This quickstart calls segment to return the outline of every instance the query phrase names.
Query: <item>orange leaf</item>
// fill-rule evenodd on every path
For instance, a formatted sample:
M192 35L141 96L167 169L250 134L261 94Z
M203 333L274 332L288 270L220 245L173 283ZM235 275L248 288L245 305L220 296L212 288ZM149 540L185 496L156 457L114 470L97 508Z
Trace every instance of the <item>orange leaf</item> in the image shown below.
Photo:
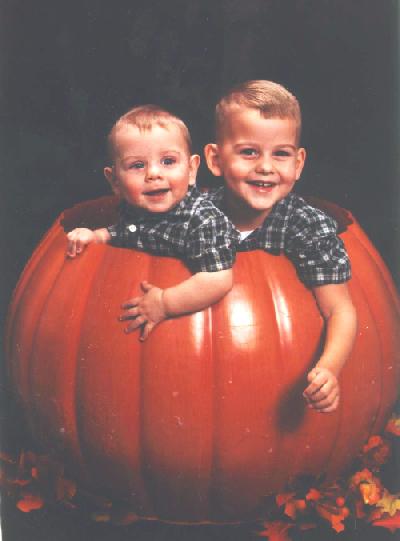
M321 504L317 504L316 509L319 515L330 523L332 527L336 532L342 532L345 528L343 521L347 517L349 513L348 509L344 507L339 509L335 509L334 512L330 507Z
M278 494L275 499L277 504L279 507L285 504L291 500L293 499L293 497L297 494L294 492L289 492L291 493L286 493Z
M277 521L267 522L269 521L263 523L265 529L257 534L262 537L266 537L270 541L290 541L290 538L288 534L288 530L294 526L293 524L287 522Z
M381 436L374 435L369 438L368 442L364 445L362 450L363 454L362 458L364 463L368 466L375 470L380 468L379 467L383 464L387 462L391 454L391 449L388 443L383 440Z
M322 496L320 491L317 490L313 488L311 488L307 494L306 496L306 500L311 501L316 501L320 500Z
M380 485L373 482L372 483L364 482L359 485L359 489L365 504L372 505L376 504L381 499L382 495L382 490Z
M384 518L382 518L372 521L372 525L375 526L383 527L389 529L394 534L395 530L400 528L400 513L398 510L395 515Z
M392 434L396 436L400 436L400 416L393 414L393 415L389 420L385 428L385 432Z
M23 498L17 502L17 508L24 512L28 512L39 509L43 507L44 503L43 499L39 496L28 493L23 496Z

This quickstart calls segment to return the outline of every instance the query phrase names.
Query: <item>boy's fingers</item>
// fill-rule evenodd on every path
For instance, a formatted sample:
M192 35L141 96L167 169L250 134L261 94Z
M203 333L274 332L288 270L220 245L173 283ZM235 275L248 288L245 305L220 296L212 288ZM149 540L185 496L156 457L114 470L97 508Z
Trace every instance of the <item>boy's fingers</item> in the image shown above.
M141 313L139 307L136 306L127 310L126 311L125 313L118 317L119 321L123 321L137 318Z
M128 333L129 333L137 329L141 326L145 324L147 321L147 320L143 315L139 316L134 320L125 328L125 332Z
M121 305L121 308L125 310L133 308L138 305L140 300L143 297L136 297L134 298L129 300L125 302Z
M149 334L151 333L155 326L155 324L151 322L147 322L142 328L139 340L143 342L144 341L148 338Z

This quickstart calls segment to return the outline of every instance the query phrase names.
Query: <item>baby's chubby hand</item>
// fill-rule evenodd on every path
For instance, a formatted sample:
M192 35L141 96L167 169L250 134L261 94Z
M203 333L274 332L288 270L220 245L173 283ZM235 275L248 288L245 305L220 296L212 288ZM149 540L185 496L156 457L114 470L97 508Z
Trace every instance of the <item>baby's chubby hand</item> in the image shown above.
M163 290L145 281L140 284L144 295L136 297L124 303L121 308L126 312L119 318L121 321L132 320L125 329L125 332L129 333L142 326L140 341L144 341L157 324L167 318L167 314L163 300Z
M303 393L304 396L309 406L323 413L333 412L338 406L340 398L340 390L338 381L335 375L327 368L317 366L310 371L307 377L309 384Z
M83 251L87 244L91 243L96 242L96 236L95 232L87 228L76 228L67 234L68 243L67 250L67 257L73 258L78 255Z

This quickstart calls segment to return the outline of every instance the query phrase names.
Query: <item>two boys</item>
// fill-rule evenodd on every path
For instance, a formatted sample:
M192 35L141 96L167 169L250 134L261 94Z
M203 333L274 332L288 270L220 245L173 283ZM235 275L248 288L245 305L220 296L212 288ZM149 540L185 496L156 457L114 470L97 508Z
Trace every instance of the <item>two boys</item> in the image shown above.
M339 388L337 377L351 351L356 331L356 314L345 282L350 278L349 262L342 243L336 235L336 223L322 212L307 205L305 201L291 192L303 169L306 151L299 146L301 123L300 109L296 98L280 85L267 81L250 81L232 89L216 106L216 142L205 146L206 163L214 175L224 177L225 184L222 189L210 193L209 197L236 226L232 231L224 221L229 233L229 245L224 248L231 253L228 264L215 273L213 269L205 269L204 283L215 274L225 273L217 294L203 299L197 288L196 274L186 282L164 292L147 283L143 284L144 295L131 300L123 306L125 313L121 319L134 319L127 330L132 330L145 324L145 337L156 324L169 316L198 310L221 298L231 287L230 266L233 262L239 234L241 241L238 250L264 249L276 253L283 252L292 260L302 281L312 289L321 312L326 322L326 339L321 357L308 375L309 384L303 393L309 405L322 412L334 411L339 403ZM105 173L115 192L124 197L127 202L135 205L135 200L129 198L129 191L125 189L118 160L123 164L125 155L121 148L130 144L119 141L113 167L105 169ZM170 211L186 197L182 189L171 205L160 211L155 205L144 209L155 213ZM85 241L75 239L73 231L69 236L69 253L72 257ZM97 233L89 241L111 242L114 229ZM195 183L189 165L186 172L189 179L186 186ZM147 151L152 154L151 149L157 138L147 141ZM198 158L188 156L188 164L198 164ZM188 259L186 253L174 251L174 254ZM140 248L149 250L148 246L135 244ZM138 130L137 140L144 136ZM214 228L212 236L218 235L218 230ZM214 287L211 283L203 292ZM155 126L151 126L149 134L153 133Z

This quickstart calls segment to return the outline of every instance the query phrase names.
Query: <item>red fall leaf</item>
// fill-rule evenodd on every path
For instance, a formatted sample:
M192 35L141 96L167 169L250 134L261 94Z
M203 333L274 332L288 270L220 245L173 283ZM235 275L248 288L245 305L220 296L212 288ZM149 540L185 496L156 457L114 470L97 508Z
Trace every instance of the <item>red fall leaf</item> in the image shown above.
M295 525L287 522L279 521L267 521L263 523L265 529L257 534L262 537L266 537L270 541L291 541L288 531Z
M387 516L383 518L380 518L371 522L373 526L377 526L386 528L390 530L394 534L395 530L400 528L400 511L397 511L395 515L391 516Z

